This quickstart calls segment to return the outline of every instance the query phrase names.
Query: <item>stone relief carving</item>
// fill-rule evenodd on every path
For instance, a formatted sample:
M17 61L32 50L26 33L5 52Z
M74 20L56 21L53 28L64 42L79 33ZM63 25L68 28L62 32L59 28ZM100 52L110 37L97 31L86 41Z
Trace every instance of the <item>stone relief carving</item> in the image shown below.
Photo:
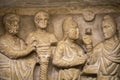
M119 72L120 64L119 66L120 60L119 54L120 52L120 44L119 35L116 22L114 18L109 15L105 15L101 20L100 24L101 32L103 35L104 39L100 42L95 45L94 44L95 40L93 40L93 37L95 29L91 27L86 27L85 25L84 31L80 24L82 24L82 18L80 17L83 17L84 24L86 24L91 25L93 21L94 23L97 15L91 12L90 12L83 14L84 16L69 15L65 15L59 16L51 17L52 18L51 20L48 13L44 11L38 11L31 19L35 25L34 28L35 30L31 32L27 35L26 39L22 39L18 36L18 32L22 30L20 24L22 16L18 16L17 14L7 14L3 19L3 23L5 28L5 32L0 38L0 80L54 80L119 80L120 78L120 70ZM59 32L60 30L58 29L62 29L63 37L58 41L56 37L60 37L54 33L50 33L47 29L49 27L49 22L53 20L53 25L56 21L53 19L56 17L56 20L60 19L62 23L55 23L62 26L57 27ZM39 64L39 69L35 72L36 64ZM37 77L39 78L35 78L34 73L37 73L38 72ZM53 69L54 67L54 72L49 69ZM102 35L97 35L99 36L95 36L95 37L99 37ZM25 24L27 21L24 20ZM52 78L48 76L51 76L52 73ZM52 26L54 28L57 26ZM51 64L53 68L49 68L51 67ZM32 24L30 23L28 22L28 24ZM79 44L76 42L80 42ZM25 34L24 32L23 35Z
M86 50L85 50L87 53L88 56L89 51L90 53L93 48L92 35L92 30L90 28L86 28L85 31L85 33L82 37L82 41L84 42ZM90 55L90 54L89 53L89 55Z
M24 58L21 58L27 55L33 50L35 50L34 46L32 44L28 45L26 45L26 44L23 40L16 36L17 32L18 34L19 29L19 25L20 19L18 15L14 14L8 14L4 17L3 21L5 28L5 32L0 38L0 52L6 56L11 59L10 62L10 64L7 63L5 64L4 60L1 60L4 62L1 62L1 66L4 66L0 68L3 69L3 72L0 72L4 74L3 75L6 73L9 73L7 72L4 73L4 69L8 66L5 66L8 65L10 69L10 74L8 76L10 77L2 76L1 75L1 80L25 80L30 79L28 80L33 80L33 76L32 78L33 74L34 64L34 59L31 63L31 59L28 59L31 57L27 58L28 57Z
M34 20L35 24L35 28L36 28L34 32L30 33L27 39L27 44L34 44L35 48L36 46L36 51L39 58L40 70L40 80L49 80L47 79L48 73L48 66L50 57L52 53L51 45L57 42L57 40L54 34L51 34L46 31L47 26L49 18L49 14L43 11L39 11L39 12L35 14Z
M86 10L84 11L83 12L83 16L85 21L90 21L94 20L94 19L96 15L92 10Z
M120 44L119 39L118 37L116 24L114 20L111 16L107 15L103 17L102 26L101 25L104 37L104 41L103 41L95 46L93 50L91 52L90 58L88 62L89 64L85 70L83 70L87 73L88 71L88 73L92 73L92 70L91 72L88 70L94 66L89 66L92 65L96 65L97 68L95 68L99 70L96 70L97 78L97 80L118 80L120 79L119 76L120 73L119 72L120 65L119 64L120 60L119 62ZM94 67L93 69L95 69Z
M64 35L63 40L61 40L58 44L55 52L53 56L53 64L59 68L58 75L58 80L76 80L80 79L81 68L79 67L83 67L82 66L85 62L86 61L86 57L83 50L82 49L82 48L78 46L78 45L74 43L75 40L79 38L79 30L77 24L72 18L73 17L69 17L65 19L63 23L63 31Z

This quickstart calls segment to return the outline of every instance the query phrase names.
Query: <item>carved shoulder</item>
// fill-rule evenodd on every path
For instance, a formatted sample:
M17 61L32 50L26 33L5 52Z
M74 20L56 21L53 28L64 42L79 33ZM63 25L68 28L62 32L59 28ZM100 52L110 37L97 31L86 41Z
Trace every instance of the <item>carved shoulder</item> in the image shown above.
M57 49L64 49L65 45L65 42L64 41L60 41L57 46Z
M103 43L102 42L98 44L93 48L92 54L100 54L98 53L102 51L101 50L103 46L102 47Z
M30 44L34 41L36 33L35 32L31 32L27 37L26 39L26 43L29 44Z
M0 39L0 47L7 45L5 36L1 36Z
M50 34L50 42L53 43L58 42L58 41L55 35L54 34Z
M64 51L65 45L64 46L64 41L60 41L57 46L56 50L55 51L54 57L55 59L59 59L62 55Z

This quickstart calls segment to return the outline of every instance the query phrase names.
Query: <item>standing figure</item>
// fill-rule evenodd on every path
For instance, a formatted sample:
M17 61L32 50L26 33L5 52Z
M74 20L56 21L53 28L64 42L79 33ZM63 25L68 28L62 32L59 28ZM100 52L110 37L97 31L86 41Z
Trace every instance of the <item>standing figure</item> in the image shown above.
M97 80L120 80L120 76L119 78L120 72L120 41L118 37L116 24L114 20L111 16L107 15L105 16L104 17L102 23L102 29L104 37L105 40L100 43L96 46L95 47L92 52L89 62L90 65L96 64L97 63L99 70L98 68L98 72L97 76L98 74Z
M46 30L48 23L49 17L48 13L47 13L43 11L40 11L36 13L34 19L35 24L36 28L35 26L36 30L34 32L30 33L30 34L27 39L28 42L26 43L31 44L33 43L37 45L35 45L37 54L39 58L40 70L40 80L47 80L48 76L48 67L49 61L51 54L51 45L57 42L57 40L55 36L55 35L52 34L47 32Z
M6 60L6 59L0 61L1 69L3 69L3 72L0 72L1 73L3 74L3 77L1 76L0 80L33 80L33 75L34 61L30 61L32 60L28 58L30 57L24 57L26 56L32 51L35 49L32 45L33 44L29 45L26 45L24 41L17 36L17 34L19 30L19 25L20 19L18 15L14 14L7 14L4 18L3 22L5 27L5 34L3 34L0 38L0 51L1 53L9 58L10 58L10 64L7 66L6 66L9 62L3 61ZM4 70L8 68L10 68L10 72L8 72L4 73ZM4 74L7 74L5 77Z
M74 21L72 17L69 17L65 19L63 23L63 31L64 35L63 40L58 43L56 50L53 56L53 63L57 68L58 66L59 71L58 72L58 76L57 80L79 80L80 78L80 69L85 62L86 60L86 55L84 53L83 49L75 43L75 39L76 41L79 37L79 31L77 23Z

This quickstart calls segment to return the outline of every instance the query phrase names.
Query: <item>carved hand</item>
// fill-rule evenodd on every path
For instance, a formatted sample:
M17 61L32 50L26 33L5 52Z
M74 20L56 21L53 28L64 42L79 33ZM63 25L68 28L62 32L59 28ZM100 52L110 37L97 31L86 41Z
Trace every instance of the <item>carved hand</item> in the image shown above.
M40 61L40 62L44 63L48 63L49 61L50 55L46 54L45 55L43 54L41 55L39 55Z
M86 63L84 62L88 59L85 57L79 57L78 59L80 64Z
M86 60L86 57L79 57L77 56L72 62L72 63L71 67L73 65L77 65L84 64Z
M33 44L29 44L31 45L28 45L27 49L28 51L32 51L35 50L35 46Z
M35 40L30 44L35 47L40 43L36 40Z

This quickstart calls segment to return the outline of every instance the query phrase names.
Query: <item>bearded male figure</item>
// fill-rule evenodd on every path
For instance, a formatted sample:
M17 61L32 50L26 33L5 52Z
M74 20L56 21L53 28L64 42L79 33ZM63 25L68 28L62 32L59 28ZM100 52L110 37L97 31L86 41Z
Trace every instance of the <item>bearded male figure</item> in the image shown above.
M35 63L34 59L29 56L26 56L31 52L36 49L34 47L31 43L31 45L26 45L26 44L22 39L17 36L18 30L19 32L19 27L20 17L18 15L14 14L8 14L3 18L3 22L5 27L5 32L0 38L0 51L3 55L2 55L4 59L0 58L1 59L0 63L1 67L2 70L3 68L3 73L2 71L0 72L2 75L1 74L0 79L5 80L33 80L33 75L34 65L34 61ZM9 72L4 70L7 69L11 71ZM8 57L9 59L5 59ZM4 54L5 56L3 56ZM5 57L6 55L7 57ZM5 74L7 75L4 75Z

